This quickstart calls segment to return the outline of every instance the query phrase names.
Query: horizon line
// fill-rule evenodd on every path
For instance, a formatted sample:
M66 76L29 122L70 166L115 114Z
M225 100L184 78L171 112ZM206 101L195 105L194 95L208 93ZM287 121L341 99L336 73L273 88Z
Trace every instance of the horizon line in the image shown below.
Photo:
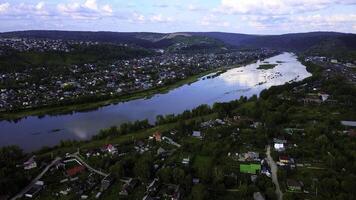
M320 30L316 31L302 32L291 32L275 34L264 34L250 33L234 32L214 31L187 31L167 32L163 32L143 31L120 31L100 30L94 30L96 31L88 30L71 30L51 29L26 29L22 30L16 30L0 32L0 34L10 33L19 32L41 31L66 32L78 32L99 33L145 33L164 34L185 33L216 33L235 34L248 35L265 36L284 35L293 34L297 34L318 33L334 33L347 34L351 34L355 35L356 33L348 32L327 31Z

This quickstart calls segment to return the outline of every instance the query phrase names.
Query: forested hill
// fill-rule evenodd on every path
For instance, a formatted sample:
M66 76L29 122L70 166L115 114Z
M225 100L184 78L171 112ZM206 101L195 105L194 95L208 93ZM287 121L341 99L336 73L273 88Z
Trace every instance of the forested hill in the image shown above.
M47 39L55 39L70 40L93 41L101 42L118 43L127 43L139 45L139 46L149 48L164 47L172 44L168 41L161 41L153 42L149 40L145 39L141 39L140 35L149 35L153 37L163 37L165 34L155 33L144 33L122 32L99 32L77 31L50 31L34 30L32 31L21 31L1 33L0 37L19 37L24 38Z
M356 34L351 34L332 32L318 32L302 33L298 33L279 35L251 35L230 33L216 32L198 32L190 34L205 36L215 38L220 40L231 45L242 47L244 46L257 47L273 48L285 50L297 50L301 51L306 50L314 46L326 41L335 40L340 40L346 43L343 44L350 46L348 47L356 48L355 42L356 38ZM352 43L347 44L350 40Z
M320 55L348 60L356 60L356 34L352 34L332 32L321 32L299 33L279 35L250 35L230 33L214 32L207 32L203 33L192 33L190 34L216 38L230 45L241 48L270 48L285 51L307 52L316 55Z
M276 35L253 35L233 33L215 32L192 32L170 33L131 32L92 32L70 31L20 31L12 32L0 33L0 37L10 37L41 38L71 40L93 41L113 43L123 43L132 44L146 48L152 48L173 49L177 45L189 47L186 49L209 49L226 47L243 48L270 48L285 51L295 51L299 52L306 51L315 54L321 54L334 57L345 57L351 60L355 58L356 52L356 34L341 33L335 32L321 32L299 33Z
M276 35L252 35L235 33L213 32L203 32L169 33L132 32L94 32L72 31L38 31L21 31L0 33L0 37L15 37L38 38L58 39L69 40L81 40L117 43L130 43L149 48L168 47L175 43L175 38L184 36L186 37L197 36L204 40L209 38L221 41L228 45L232 45L236 47L259 47L280 49L287 50L297 50L301 51L306 50L325 41L338 40L343 42L343 44L351 48L356 48L356 34L352 34L332 32L321 32L299 33Z

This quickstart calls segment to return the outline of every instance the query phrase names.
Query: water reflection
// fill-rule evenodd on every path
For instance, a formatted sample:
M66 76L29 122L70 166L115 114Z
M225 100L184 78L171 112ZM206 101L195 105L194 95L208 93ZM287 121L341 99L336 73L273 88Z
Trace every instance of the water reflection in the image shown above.
M240 98L240 96L245 96L249 97L255 94L259 94L263 89L276 85L280 85L293 80L301 80L311 75L306 70L305 66L298 62L293 54L285 53L266 60L264 60L272 64L283 60L274 69L262 70L257 69L262 62L258 62L244 67L229 70L214 78L206 79L202 79L189 85L185 85L170 91L164 94L155 95L147 99L140 99L111 105L87 112L80 112L69 114L54 116L44 116L43 118L33 117L28 117L21 120L17 123L4 121L0 122L0 146L15 144L20 146L27 151L37 149L43 146L52 146L58 144L60 140L74 139L79 140L84 140L89 139L94 135L98 133L100 129L130 121L147 119L151 122L154 122L155 116L176 113L180 113L185 110L194 108L202 104L212 104L215 102L225 102ZM61 129L57 132L50 132L55 129Z

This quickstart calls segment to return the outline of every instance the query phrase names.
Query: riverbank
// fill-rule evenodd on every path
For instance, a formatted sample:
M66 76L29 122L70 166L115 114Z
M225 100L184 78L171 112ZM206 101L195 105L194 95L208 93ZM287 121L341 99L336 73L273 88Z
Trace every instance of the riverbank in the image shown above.
M297 76L299 81L310 76L305 67L298 62L292 54L286 53L271 58L271 62L278 60L287 60L289 66L293 67L293 73L289 73L288 66L281 67L282 76L277 77L277 79L266 79L267 83L271 80L271 84L258 85L257 79L248 79L250 85L250 89L246 90L246 77L262 77L270 73L269 71L257 70L259 63L255 63L241 68L235 68L236 66L224 67L225 72L220 71L221 75L215 78L212 78L220 72L211 73L200 78L193 84L181 86L163 94L154 95L150 98L142 98L121 103L113 103L95 110L86 110L79 112L72 112L68 114L60 114L53 116L49 115L37 117L38 116L24 118L16 122L12 121L0 121L0 127L4 133L0 135L0 146L13 145L18 145L27 152L39 149L44 146L52 147L64 140L87 140L98 134L100 130L113 126L119 126L124 123L139 121L147 119L151 124L157 121L161 116L179 114L203 104L212 106L218 102L227 102L238 99L242 96L250 97L253 95L259 95L263 89L267 89L272 85L280 85L295 79ZM61 129L54 134L53 130Z
M261 69L266 70L275 68L278 64L263 64L259 65L260 66L256 69Z
M74 112L82 112L87 111L94 110L107 105L139 99L144 98L148 98L156 94L165 93L171 90L179 87L186 84L191 84L195 82L200 79L200 78L213 73L219 73L226 70L243 66L244 65L236 65L238 66L223 67L211 70L195 75L191 76L187 78L165 86L150 89L136 92L130 94L126 94L121 96L98 101L78 104L74 104L61 106L55 106L38 108L18 111L16 112L6 112L0 113L0 121L3 120L14 121L19 120L28 116L36 116L55 115L68 114Z
M21 110L17 111L9 112L0 112L0 121L17 121L29 116L35 116L42 117L46 115L54 116L59 115L69 114L77 112L81 112L92 111L102 107L123 102L139 99L145 98L149 98L157 94L162 94L179 87L187 84L191 84L197 81L201 78L210 74L215 74L209 78L213 78L231 69L245 66L257 62L257 60L252 60L252 61L237 65L218 67L220 68L213 69L197 74L167 85L146 90L136 91L131 93L125 94L119 96L115 96L103 97L103 99L97 98L99 99L90 102L80 103L73 103L65 105L57 105L42 107Z

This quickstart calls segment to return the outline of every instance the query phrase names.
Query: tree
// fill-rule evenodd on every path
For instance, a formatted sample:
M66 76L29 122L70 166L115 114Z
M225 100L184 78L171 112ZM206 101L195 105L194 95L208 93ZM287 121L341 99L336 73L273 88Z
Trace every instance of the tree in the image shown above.
M135 175L139 177L144 180L148 180L149 179L151 175L152 157L149 155L145 155L143 158L139 159L135 162L134 171Z
M170 183L172 178L172 169L168 167L165 167L161 168L158 172L158 176L163 183Z
M117 179L119 179L124 176L124 169L123 165L119 162L116 163L116 164L110 167L110 172L113 176L114 177Z
M191 193L191 198L189 199L196 200L202 200L207 199L208 195L208 193L206 187L202 184L198 184L194 186L193 187Z
M174 183L179 184L183 184L184 182L185 173L183 169L178 168L174 168L173 171L172 175L173 181Z

